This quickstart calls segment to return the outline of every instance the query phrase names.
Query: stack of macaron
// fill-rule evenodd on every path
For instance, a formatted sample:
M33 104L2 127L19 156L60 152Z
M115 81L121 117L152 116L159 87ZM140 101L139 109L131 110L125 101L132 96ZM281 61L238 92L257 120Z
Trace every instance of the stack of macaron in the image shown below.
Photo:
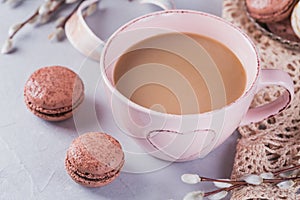
M247 11L251 17L259 23L264 26L272 33L284 39L295 42L300 42L300 5L299 0L246 0L246 5Z
M24 98L27 108L35 115L47 121L60 121L65 120L73 116L73 112L81 105L84 99L84 86L83 82L77 74L68 68L61 66L50 66L38 69L33 73L25 83L24 92ZM98 187L103 186L113 181L119 175L124 163L124 153L120 144L115 138L107 134L99 132L91 132L82 135L74 139L67 151L65 162L65 168L70 177L76 182L84 186L91 187Z

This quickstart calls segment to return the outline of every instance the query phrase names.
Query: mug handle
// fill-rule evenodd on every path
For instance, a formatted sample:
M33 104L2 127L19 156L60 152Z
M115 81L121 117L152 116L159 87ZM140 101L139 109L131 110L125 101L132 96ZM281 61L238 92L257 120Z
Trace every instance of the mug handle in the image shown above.
M103 48L105 44L105 42L94 34L87 24L83 16L83 11L89 6L94 3L98 2L100 0L87 0L82 3L79 7L77 11L70 18L67 22L65 26L65 32L68 39L75 49L76 49L84 55L94 60L99 61L101 54ZM163 10L174 9L175 7L173 0L136 0L142 4L152 4L157 6L163 9Z
M240 126L248 125L248 124L257 122L275 115L285 109L291 102L294 96L294 85L292 80L290 76L285 72L281 70L275 69L264 69L261 71L261 75L257 91L267 86L274 85L278 85L284 87L286 90L282 95L275 100L271 102L264 105L249 109L246 114L242 120L240 124Z

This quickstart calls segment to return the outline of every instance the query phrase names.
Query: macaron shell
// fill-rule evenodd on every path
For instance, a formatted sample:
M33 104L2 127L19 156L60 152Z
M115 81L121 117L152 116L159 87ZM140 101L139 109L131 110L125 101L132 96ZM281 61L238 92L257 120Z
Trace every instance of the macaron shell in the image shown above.
M300 1L299 4L298 2L296 6L295 6L291 16L291 23L293 30L298 37L300 38Z
M289 17L296 2L295 0L246 0L246 6L249 14L255 19L261 22L265 22L268 23L273 22L277 22L285 19Z
M73 102L76 102L82 97L84 89L83 83L76 73L67 68L59 66L51 66L42 68L34 72L27 81L24 89L24 93L25 101L29 102L35 106L45 109L53 110L72 106Z

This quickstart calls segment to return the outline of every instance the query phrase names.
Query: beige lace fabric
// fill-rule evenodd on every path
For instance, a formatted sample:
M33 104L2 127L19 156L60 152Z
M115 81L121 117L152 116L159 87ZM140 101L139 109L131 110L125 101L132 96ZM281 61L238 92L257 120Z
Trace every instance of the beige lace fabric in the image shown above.
M223 17L244 30L252 39L256 45L261 56L262 68L273 68L282 69L289 73L293 79L295 88L295 97L290 107L285 110L281 113L273 117L260 122L239 128L241 136L237 144L235 161L232 173L232 179L238 178L246 174L259 174L263 172L273 172L298 164L300 160L300 51L288 49L279 42L272 39L260 30L257 27L247 16L244 4L244 0L224 0L223 11ZM261 200L300 200L299 189L300 185L299 181L294 187L287 189L281 189L271 184L266 184L258 186L249 186L236 189L232 194L231 200ZM283 89L275 86L264 89L260 92L253 101L252 106L260 105L272 100L281 94Z

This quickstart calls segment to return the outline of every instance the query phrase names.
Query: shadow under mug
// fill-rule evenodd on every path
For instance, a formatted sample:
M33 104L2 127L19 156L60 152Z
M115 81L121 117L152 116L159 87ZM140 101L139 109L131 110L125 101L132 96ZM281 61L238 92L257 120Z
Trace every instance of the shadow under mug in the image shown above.
M259 55L254 45L245 33L236 27L220 18L209 14L196 11L182 10L167 10L169 11L156 12L137 18L129 22L120 28L112 35L104 46L100 61L101 74L106 92L111 104L114 119L119 128L126 133L132 138L148 153L158 158L165 160L178 162L192 160L206 156L210 152L224 142L234 131L239 126L248 124L262 120L278 113L287 107L293 98L294 92L293 82L286 72L279 70L271 70L261 69ZM196 114L177 115L157 112L141 106L131 101L120 93L113 84L113 71L117 60L131 46L147 38L167 32L184 32L193 33L209 37L227 46L238 58L241 62L246 72L246 88L243 94L234 102L219 109L204 113ZM279 85L287 89L284 93L274 101L258 107L249 109L251 102L258 91L264 87L270 85Z

